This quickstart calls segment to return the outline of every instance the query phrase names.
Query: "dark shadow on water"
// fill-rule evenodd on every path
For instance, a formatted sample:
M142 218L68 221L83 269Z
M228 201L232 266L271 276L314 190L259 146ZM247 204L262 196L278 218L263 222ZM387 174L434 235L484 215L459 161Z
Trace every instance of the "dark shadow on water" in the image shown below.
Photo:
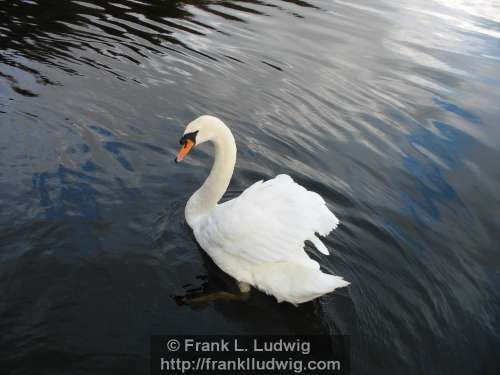
M183 286L185 293L172 297L181 308L199 311L208 308L213 309L224 316L226 320L238 324L245 331L263 334L323 334L328 331L320 317L321 305L319 301L313 301L295 306L286 302L278 303L274 297L265 294L253 288L244 300L220 300L201 303L184 303L183 299L194 298L221 291L239 294L239 290L236 282L233 278L221 271L199 245L198 250L202 258L204 268L207 270L207 274L195 276L193 282ZM332 326L327 328L334 329Z

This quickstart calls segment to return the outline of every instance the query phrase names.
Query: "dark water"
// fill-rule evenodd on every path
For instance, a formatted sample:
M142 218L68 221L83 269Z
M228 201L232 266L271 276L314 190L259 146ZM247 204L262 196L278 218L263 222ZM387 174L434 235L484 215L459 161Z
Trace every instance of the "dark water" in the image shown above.
M0 1L0 362L1 374L147 374L150 335L166 333L345 333L352 336L352 373L491 374L500 372L500 5L496 0L376 1L231 0L175 1L131 0L97 1ZM206 176L212 152L205 146L182 165L172 163L184 125L205 112L219 116L234 130L239 158L228 196L233 198L254 181L286 172L306 187L321 193L342 223L326 242L336 254L320 258L326 269L345 277L352 285L319 301L294 308L255 291L247 302L221 301L196 308L177 305L174 296L235 288L232 282L203 254L184 221L184 203Z

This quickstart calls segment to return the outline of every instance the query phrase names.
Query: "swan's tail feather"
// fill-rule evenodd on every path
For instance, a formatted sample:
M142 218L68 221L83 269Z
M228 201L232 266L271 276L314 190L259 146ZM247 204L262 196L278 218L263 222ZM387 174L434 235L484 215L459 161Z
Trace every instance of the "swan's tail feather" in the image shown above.
M315 235L308 239L311 241L318 251L325 255L329 255L329 251L322 241Z
M334 291L335 289L348 286L349 282L345 281L342 277L323 273L319 270L289 263L283 263L279 262L266 266L265 272L257 272L253 275L255 276L254 285L265 293L273 295L277 298L278 302L285 301L295 304L307 302L312 300L320 296Z

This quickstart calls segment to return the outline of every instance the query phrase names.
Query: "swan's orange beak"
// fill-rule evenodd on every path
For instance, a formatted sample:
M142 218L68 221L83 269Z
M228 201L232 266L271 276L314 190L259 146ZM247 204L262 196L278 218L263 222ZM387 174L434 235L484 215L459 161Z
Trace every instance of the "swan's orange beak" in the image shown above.
M190 152L193 147L195 143L190 139L186 139L178 153L176 159L175 157L175 162L177 163L183 160L186 155Z

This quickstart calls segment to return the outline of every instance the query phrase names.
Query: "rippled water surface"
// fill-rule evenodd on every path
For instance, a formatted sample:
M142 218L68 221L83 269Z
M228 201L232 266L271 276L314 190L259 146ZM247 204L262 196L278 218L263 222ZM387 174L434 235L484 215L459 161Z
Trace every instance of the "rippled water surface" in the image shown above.
M0 6L0 366L5 374L148 373L149 335L167 333L344 333L352 336L352 373L499 374L500 326L500 5L496 0L326 1L299 0L71 1L3 0ZM206 176L211 160L211 147L201 147L182 165L172 163L185 124L205 112L219 116L233 129L238 147L237 167L227 197L235 197L252 182L286 172L302 185L323 195L342 223L325 241L335 254L320 258L326 269L349 280L353 284L318 301L295 308L255 291L247 302L219 301L195 308L177 305L174 297L234 288L233 280L223 274L198 247L184 219L184 203Z

